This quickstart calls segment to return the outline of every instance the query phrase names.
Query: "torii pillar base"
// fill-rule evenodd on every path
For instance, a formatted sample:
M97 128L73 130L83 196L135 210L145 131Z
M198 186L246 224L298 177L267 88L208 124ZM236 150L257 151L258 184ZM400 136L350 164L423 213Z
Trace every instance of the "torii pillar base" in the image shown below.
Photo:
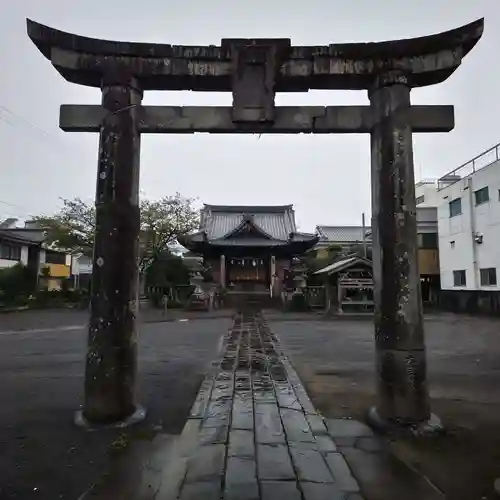
M131 415L124 419L119 421L107 424L98 424L89 421L84 417L83 410L81 409L75 412L74 419L74 424L83 429L91 431L99 429L118 428L126 428L139 423L145 420L147 414L146 409L141 406L137 406L135 411Z
M418 437L429 437L441 434L444 432L444 428L440 419L437 415L431 414L428 420L417 423L408 423L400 421L394 421L385 419L380 416L376 407L375 406L370 408L367 414L367 423L375 430L384 434L394 434L403 435L405 434Z

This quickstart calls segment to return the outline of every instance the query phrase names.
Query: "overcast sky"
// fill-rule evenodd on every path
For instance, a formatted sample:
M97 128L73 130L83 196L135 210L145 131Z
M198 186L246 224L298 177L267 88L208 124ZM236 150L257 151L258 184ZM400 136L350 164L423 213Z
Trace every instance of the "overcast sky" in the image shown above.
M219 45L221 37L289 37L295 45L315 45L337 42L376 41L426 35L454 28L485 16L485 35L452 77L441 85L412 91L412 101L417 104L451 104L455 106L456 128L449 134L420 134L414 138L416 179L438 177L500 141L500 4L499 0L417 0L410 2L395 0L254 0L250 2L222 0L201 1L127 0L3 0L0 18L0 166L0 217L15 216L23 218L56 210L62 197L94 200L98 134L69 134L57 129L60 104L100 104L100 91L67 83L27 38L25 23L26 17L59 29L87 36L119 40L180 44ZM294 204L300 229L311 232L316 224L360 224L362 212L370 213L370 190L369 139L367 135L315 136L148 135L143 137L141 160L141 190L144 196L156 198L177 192L213 204ZM307 94L277 95L277 104L340 105L369 103L366 92L332 91L314 91ZM172 92L148 92L143 104L196 105L231 105L231 94Z

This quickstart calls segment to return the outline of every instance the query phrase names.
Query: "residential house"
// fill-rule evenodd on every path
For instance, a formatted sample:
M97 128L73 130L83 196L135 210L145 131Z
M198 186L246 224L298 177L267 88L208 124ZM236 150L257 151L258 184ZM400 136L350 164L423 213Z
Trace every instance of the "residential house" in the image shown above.
M16 227L17 219L10 218L0 223L0 269L9 268L19 264L29 267L33 270L33 275L38 278L41 247L43 240L43 233L28 231L19 231ZM32 284L35 288L37 283Z
M44 231L31 221L27 221L24 227L17 227L18 219L10 218L0 224L0 268L11 267L19 263L34 269L38 278L38 286L51 290L57 290L61 288L63 280L69 278L71 271L71 256L66 252L51 248L46 245Z

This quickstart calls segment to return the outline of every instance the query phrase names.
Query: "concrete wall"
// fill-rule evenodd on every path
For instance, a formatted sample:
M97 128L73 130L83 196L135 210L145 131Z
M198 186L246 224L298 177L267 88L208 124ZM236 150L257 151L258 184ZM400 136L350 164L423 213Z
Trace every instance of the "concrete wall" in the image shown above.
M500 253L499 249L500 239L500 162L496 162L439 191L438 219L441 285L443 290L500 290ZM497 273L497 286L480 286L480 269L495 268ZM474 192L486 186L489 188L489 201L479 205L475 204ZM454 287L453 270L466 270L466 287ZM461 198L462 208L462 214L450 217L449 203L456 198ZM474 242L474 235L482 236L482 243Z
M14 266L20 262L18 261L4 259L0 259L0 269L9 268Z
M423 181L415 184L415 194L417 202L417 217L418 215L418 209L422 208L433 207L437 207L439 204L439 195L437 189L438 186L437 181Z
M418 206L416 211L417 227L417 233L424 233L437 232L437 222L438 218L437 205L433 207L427 206L428 207Z
M29 246L22 246L21 251L21 258L20 262L24 265L26 266L28 263Z
M439 298L439 305L442 309L458 313L481 314L500 315L500 291L485 291L463 290L441 290Z

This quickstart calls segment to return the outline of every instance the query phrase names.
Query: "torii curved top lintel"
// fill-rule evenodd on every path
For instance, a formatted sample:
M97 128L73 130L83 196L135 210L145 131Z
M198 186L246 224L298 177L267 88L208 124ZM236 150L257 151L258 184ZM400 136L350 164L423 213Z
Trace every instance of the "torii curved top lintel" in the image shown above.
M295 91L313 88L324 89L365 89L372 84L374 75L382 69L393 68L402 69L412 75L411 84L415 87L438 83L447 79L460 64L464 56L474 47L481 37L484 29L484 18L450 31L423 37L381 42L332 44L325 46L292 46L282 59L276 84L276 91ZM68 81L84 85L100 87L102 74L107 65L126 64L141 82L144 90L208 90L231 91L231 52L224 40L220 46L184 46L148 43L118 42L85 37L57 30L27 19L28 36L45 56ZM272 45L274 39L268 39L266 43Z

